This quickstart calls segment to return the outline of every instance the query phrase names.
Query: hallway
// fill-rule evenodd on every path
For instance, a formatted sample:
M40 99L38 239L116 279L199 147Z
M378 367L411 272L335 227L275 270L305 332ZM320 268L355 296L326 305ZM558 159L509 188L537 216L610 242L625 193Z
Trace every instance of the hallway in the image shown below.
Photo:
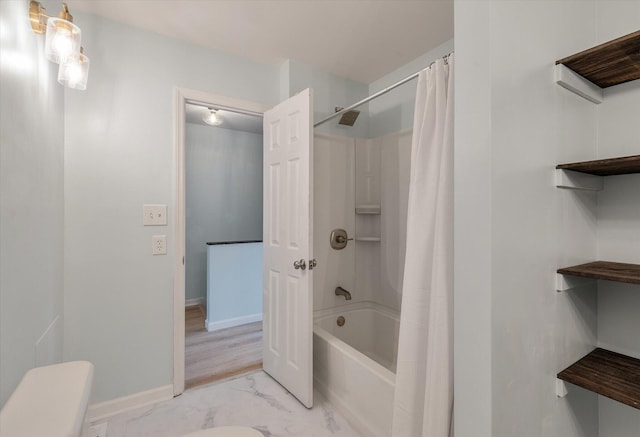
M241 374L262 369L262 321L211 332L205 330L205 311L199 306L190 306L185 309L185 389L189 389L200 385L207 384Z

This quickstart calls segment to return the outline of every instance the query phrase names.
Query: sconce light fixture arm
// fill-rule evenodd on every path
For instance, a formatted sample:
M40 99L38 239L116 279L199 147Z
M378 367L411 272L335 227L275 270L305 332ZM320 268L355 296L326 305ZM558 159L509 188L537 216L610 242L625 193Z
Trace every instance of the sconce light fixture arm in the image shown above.
M32 29L36 34L44 34L46 30L47 20L52 17L45 13L46 9L39 1L31 0L29 8L29 17ZM73 17L70 13L66 3L62 3L62 10L58 17L73 23Z

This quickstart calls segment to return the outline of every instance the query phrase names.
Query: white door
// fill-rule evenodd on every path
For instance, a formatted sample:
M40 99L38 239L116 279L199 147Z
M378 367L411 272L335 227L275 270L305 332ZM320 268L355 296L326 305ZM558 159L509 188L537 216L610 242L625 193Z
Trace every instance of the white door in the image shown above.
M282 385L308 408L312 407L313 398L312 337L313 324L312 271L312 197L312 96L309 88L264 113L264 149L263 176L264 186L263 232L264 250L263 279L263 369Z

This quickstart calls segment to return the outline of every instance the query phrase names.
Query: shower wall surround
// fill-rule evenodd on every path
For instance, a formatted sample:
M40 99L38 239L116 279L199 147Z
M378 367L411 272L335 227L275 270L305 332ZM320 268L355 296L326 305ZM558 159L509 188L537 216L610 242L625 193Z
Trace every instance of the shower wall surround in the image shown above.
M380 214L356 214L356 281L358 289L371 290L373 301L400 312L403 270L406 244L406 226L412 130L405 131L388 134L377 138L356 140L356 208L360 205L380 205Z
M406 245L406 230L410 169L412 134L411 129L389 134L373 139L373 143L379 145L382 164L380 170L381 204L383 211L380 218L381 234L380 257L381 255L380 284L375 301L400 312Z
M314 310L330 308L345 302L344 298L335 296L334 291L338 285L352 292L352 302L370 300L370 293L355 293L355 244L351 240L343 250L337 250L330 248L329 239L331 230L338 228L345 229L350 239L355 232L354 204L354 142L353 138L315 133L314 138L313 200L314 204L313 231L313 254L318 263L313 272L314 302Z
M314 271L314 310L321 310L345 303L344 298L334 295L334 287L341 286L352 293L352 303L363 301L372 301L398 311L400 307L406 233L406 213L408 194L411 131L404 131L373 139L352 138L326 134L315 134L314 140L314 255L319 264ZM330 231L337 228L345 229L351 240L343 250L332 249L329 244ZM381 214L357 214L358 206L379 206Z
M361 112L353 127L339 125L336 118L314 129L314 255L320 263L314 272L314 310L320 310L343 304L344 298L334 296L334 288L339 285L352 292L352 302L372 301L398 311L400 307L406 236L406 223L412 130L416 82L411 81L358 108ZM316 120L333 113L334 106L348 106L427 66L435 59L453 51L452 39L371 84L366 85L320 71L306 65L290 61L285 65L289 78L291 95L308 86L314 87L314 108ZM336 228L344 228L353 239L344 250L337 251L329 247L329 233ZM361 204L375 204L381 206L381 214L355 214L355 208Z

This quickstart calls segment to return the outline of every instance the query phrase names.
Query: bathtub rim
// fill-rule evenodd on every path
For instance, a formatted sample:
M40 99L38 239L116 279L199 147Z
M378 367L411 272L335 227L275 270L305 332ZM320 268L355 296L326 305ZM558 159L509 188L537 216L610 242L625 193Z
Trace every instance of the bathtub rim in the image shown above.
M362 301L358 302L351 302L340 305L318 310L314 310L313 314L314 326L317 321L326 319L326 318L334 316L338 312L351 312L364 309L372 309L385 315L399 322L400 320L400 312L372 301Z
M314 312L314 317L313 334L317 336L349 357L361 363L370 369L376 376L389 383L395 386L396 374L373 359L351 346L317 324L317 321L323 320L343 314L347 314L352 311L371 309L377 311L399 322L399 315L396 311L376 303L368 301L363 301L325 309Z

